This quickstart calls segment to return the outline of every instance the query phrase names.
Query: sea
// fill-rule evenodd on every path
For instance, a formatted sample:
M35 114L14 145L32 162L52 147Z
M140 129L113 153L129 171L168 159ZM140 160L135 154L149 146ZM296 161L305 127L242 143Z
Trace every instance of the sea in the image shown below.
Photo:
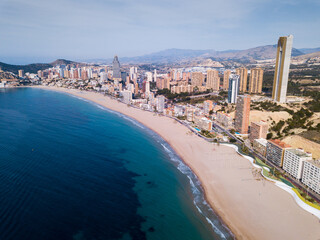
M206 202L199 180L159 135L132 119L91 102L65 93L33 88L0 89L0 240L44 240L76 240L131 239L138 240L151 239L185 240L234 239L232 234Z

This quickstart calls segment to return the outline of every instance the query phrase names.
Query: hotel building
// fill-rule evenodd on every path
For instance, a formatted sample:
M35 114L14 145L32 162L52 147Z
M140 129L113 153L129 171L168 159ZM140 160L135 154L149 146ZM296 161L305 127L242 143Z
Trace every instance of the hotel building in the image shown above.
M158 96L157 99L157 104L156 108L158 112L163 112L165 107L165 97L161 95L162 96Z
M250 105L251 99L250 95L239 95L237 99L236 109L235 118L235 129L241 134L247 134L248 132L249 121L250 109Z
M311 160L312 160L312 154L304 152L302 149L286 149L284 153L283 165L283 169L296 179L301 180L304 161Z
M132 92L128 90L123 90L125 91L121 91L122 99L123 97L123 102L126 104L130 104L132 100Z
M319 194L320 194L320 160L307 160L309 161L305 161L303 165L302 182L303 183L315 192Z
M292 47L293 37L294 36L290 35L285 37L280 37L278 41L275 70L273 88L272 97L274 101L282 103L286 102L286 98L288 81L290 62Z
M249 80L249 93L262 93L263 74L263 69L259 68L255 68L251 69Z
M281 167L283 166L283 162L284 154L285 150L291 148L291 146L277 139L273 140L268 140L267 146L267 150L266 155L267 160L272 162L278 166Z

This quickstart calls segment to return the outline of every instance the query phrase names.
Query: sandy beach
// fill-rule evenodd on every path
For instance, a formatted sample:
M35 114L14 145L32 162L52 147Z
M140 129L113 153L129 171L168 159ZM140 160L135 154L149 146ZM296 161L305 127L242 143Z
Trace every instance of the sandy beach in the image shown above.
M61 88L40 86L40 88L64 92L78 96L94 102L112 110L122 113L140 122L157 133L167 141L177 153L194 172L200 180L205 191L206 199L215 211L238 239L311 239L313 240L320 239L320 223L318 219L298 206L291 195L276 186L272 183L260 177L258 170L253 167L248 160L236 153L235 150L226 146L218 146L208 142L193 134L191 134L188 128L167 117L155 115L155 114L131 107L110 98L97 93Z

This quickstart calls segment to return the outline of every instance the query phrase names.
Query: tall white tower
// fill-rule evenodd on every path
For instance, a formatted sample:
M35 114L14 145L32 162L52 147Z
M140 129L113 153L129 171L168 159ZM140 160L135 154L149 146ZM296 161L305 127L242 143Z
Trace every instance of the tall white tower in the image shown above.
M286 102L287 89L290 64L292 47L293 39L293 35L288 35L290 36L280 37L278 41L275 71L272 96L273 100L277 102L282 103Z

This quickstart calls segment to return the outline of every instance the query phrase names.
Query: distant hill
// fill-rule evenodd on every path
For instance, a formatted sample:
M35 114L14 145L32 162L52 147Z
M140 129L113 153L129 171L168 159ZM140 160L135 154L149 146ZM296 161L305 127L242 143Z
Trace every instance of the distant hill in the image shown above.
M308 54L302 55L292 58L292 64L306 64L304 63L313 64L317 64L317 66L320 62L320 51L316 52L313 52Z
M320 47L316 48L305 48L297 49L300 51L304 53L305 54L314 53L315 52L319 52L320 51Z
M261 46L244 50L236 50L216 51L211 49L203 50L178 49L174 48L161 51L141 56L135 57L126 57L120 58L120 63L129 63L134 64L138 63L159 64L165 64L190 61L195 58L202 59L207 59L209 58L215 61L224 61L229 60L241 62L254 62L257 60L262 60L275 58L276 56L277 45L267 45L265 46ZM297 49L293 48L292 51L292 56L297 56L305 54ZM110 64L112 61L112 59L105 59L104 63ZM100 64L104 60L99 59Z
M18 70L22 69L25 73L28 72L33 73L37 73L38 70L42 70L50 68L58 65L77 64L79 63L68 60L60 59L59 59L51 63L39 63L24 65L13 65L0 62L0 68L4 71L11 72L17 74L18 74Z
M218 59L225 60L262 60L276 58L277 45L267 45L265 46L261 46L244 50L230 52L226 52L222 51L223 52L217 52L216 56L211 56L215 59L220 60ZM298 56L304 54L301 52L297 49L293 48L292 51L292 56Z
M308 59L313 58L320 57L320 49L318 52L314 52L307 54L301 55L295 58L300 59Z

